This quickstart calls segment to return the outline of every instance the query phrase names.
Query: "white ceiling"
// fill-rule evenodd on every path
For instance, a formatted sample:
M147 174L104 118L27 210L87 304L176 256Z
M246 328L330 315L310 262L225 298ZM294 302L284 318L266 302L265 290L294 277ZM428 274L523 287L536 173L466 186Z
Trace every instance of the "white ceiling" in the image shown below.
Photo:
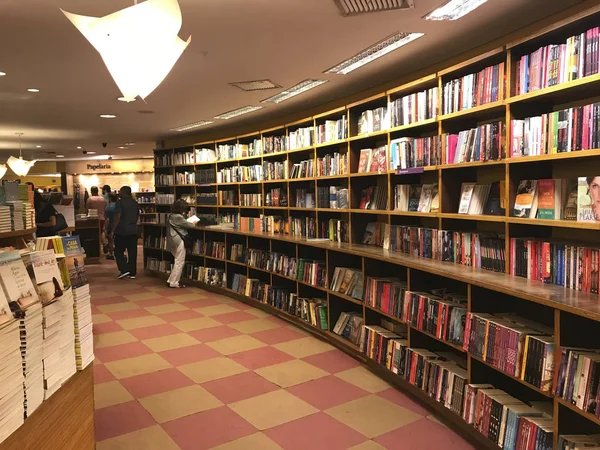
M169 129L191 122L210 119L215 115L247 105L259 104L260 100L281 91L245 92L227 83L268 78L285 88L308 78L326 78L329 82L296 98L229 121L217 121L201 131L261 121L327 102L390 80L491 40L578 2L574 0L490 0L471 14L455 22L433 22L422 20L423 16L440 5L444 0L415 0L415 9L366 14L352 17L342 17L333 0L179 0L183 15L182 39L192 35L192 42L165 81L147 99L147 105L141 100L128 104L115 100L121 95L96 51L63 15L59 8L81 15L102 16L134 4L132 0L0 0L0 70L8 74L0 79L0 159L4 159L19 147L15 133L23 131L23 147L27 157L49 158L45 151L61 153L68 157L83 156L77 146L90 151L121 156L148 155L157 139L177 136ZM426 33L424 37L348 75L323 75L323 71L397 31ZM117 114L119 118L110 120L98 118L103 113ZM117 149L127 142L137 142L126 150ZM28 87L41 89L39 94L27 93ZM155 114L139 114L138 110L152 110ZM107 150L102 150L101 142L108 142Z

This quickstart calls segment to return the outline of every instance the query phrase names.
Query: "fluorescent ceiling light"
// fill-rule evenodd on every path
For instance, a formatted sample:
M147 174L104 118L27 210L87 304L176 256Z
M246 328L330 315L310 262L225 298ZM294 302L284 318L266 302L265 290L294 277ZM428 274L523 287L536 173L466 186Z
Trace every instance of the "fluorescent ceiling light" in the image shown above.
M128 142L124 144L127 146L131 146L135 145L135 142Z
M6 73L4 72L0 72L0 78L2 76L6 76Z
M169 131L185 131L197 128L213 123L213 121L209 121L201 120L203 121L199 121L180 126L172 129ZM128 143L125 145L134 145L134 143Z
M4 164L0 164L0 179L3 178L7 171L7 166Z
M182 15L177 0L147 0L100 18L83 16L63 11L65 15L93 46L100 54L106 66L126 101L132 101L138 96L144 99L157 88L166 77L191 41L191 35L186 42L178 37L182 22Z
M88 151L87 154L96 154L96 152L94 151Z
M468 14L483 4L487 2L487 0L450 0L424 17L426 20L456 20Z
M41 148L41 145L37 145L36 148Z
M82 149L82 147L81 146L77 146L77 149Z
M32 93L36 93L40 92L40 90L35 88L31 88L27 89L27 91Z
M64 158L64 155L61 155L57 154L56 157L59 158Z
M347 74L413 41L423 36L423 33L410 33L398 32L386 38L372 46L366 49L349 59L327 70L325 73L338 74Z
M120 146L117 148L121 149L125 149L127 147L123 146Z
M101 114L100 116L101 118L110 119L116 118L117 116L113 114Z
M227 120L233 118L252 112L264 108L261 106L244 106L246 107L239 108L219 115L214 117L216 119L220 119Z
M300 94L316 87L327 82L329 80L321 80L307 79L290 88L285 90L280 93L268 98L261 101L263 103L268 102L275 103L279 103Z
M280 88L280 86L270 80L254 80L252 81L247 81L228 83L232 86L234 86L246 91L266 90L271 89Z

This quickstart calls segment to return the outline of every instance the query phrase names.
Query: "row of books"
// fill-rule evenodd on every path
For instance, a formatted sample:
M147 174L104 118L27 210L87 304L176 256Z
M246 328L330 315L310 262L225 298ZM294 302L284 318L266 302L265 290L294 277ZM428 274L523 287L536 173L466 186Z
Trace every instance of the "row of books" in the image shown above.
M348 137L348 122L346 117L344 114L340 119L334 120L327 120L322 124L318 124L316 127L316 144L322 144L333 141L345 139Z
M282 152L288 150L288 140L287 136L263 136L262 141L263 154L269 154Z
M290 150L300 149L301 148L313 146L315 142L314 139L314 129L312 126L310 127L299 128L294 131L289 132L288 142Z
M211 256L211 257L226 260L226 247L225 242L218 242L212 241L206 243L205 252L206 256Z
M511 313L501 313L493 314L468 312L466 318L463 347L466 351L503 372L520 379L548 393L551 389L554 372L554 343L553 330L545 326L523 318Z
M177 165L191 165L195 163L195 159L194 152L175 152L173 155L172 164Z
M216 175L217 183L252 182L263 181L263 165L254 165L252 166L234 166L220 169Z
M288 166L289 168L287 161L272 161L264 161L263 164L263 172L265 180L283 180L289 178Z
M158 272L165 273L170 270L172 263L168 261L153 257L148 256L145 261L145 269Z
M317 188L318 206L319 208L342 209L349 209L348 194L348 189L341 186L321 186Z
M244 262L246 257L245 250L244 246L241 244L232 244L230 250L230 254L229 259L233 261L242 262Z
M380 184L375 186L371 186L361 189L359 209L368 210L387 210L388 195L388 189L387 184Z
M205 251L206 245L204 241L200 239L195 239L190 250L193 255L204 255Z
M300 188L295 188L295 202L294 207L301 208L307 208L311 209L316 207L314 195L314 191L312 189Z
M298 163L294 163L290 171L289 178L292 179L309 178L315 176L315 165L314 160L310 159L311 160L305 160Z
M340 153L336 152L332 154L328 154L321 158L317 158L317 177L328 176L343 175L349 173L348 160L348 153Z
M363 296L363 287L364 289L362 270L342 267L335 267L330 285L330 290L341 293L359 300L362 300Z
M598 248L587 246L570 244L553 240L518 238L510 238L510 274L517 276L584 292L598 294L600 282L599 278L600 254Z
M349 235L349 226L347 221L335 219L330 219L328 220L319 220L319 230L318 228L319 237L323 239L328 239L333 242L345 243L349 243L350 238Z
M214 149L204 148L196 148L195 151L195 163L207 163L216 161L217 157L216 153Z
M386 107L379 107L372 110L363 111L358 118L357 131L357 135L362 135L382 131L390 128L390 116Z
M458 208L458 214L473 215L501 215L504 211L501 199L505 182L501 181L490 184L481 184L469 182L461 184L460 200Z
M158 236L147 233L144 237L144 246L147 247L162 249L166 249L166 236Z
M600 102L582 106L565 109L523 119L523 120L511 120L511 132L512 140L510 152L511 157L536 156L600 148Z
M201 192L196 194L196 203L199 205L215 205L220 204L217 197L218 193L212 192ZM222 192L224 191L219 191L219 195Z
M462 131L457 134L445 134L445 164L455 164L468 162L481 161L498 160L505 157L504 130L504 123L500 121L483 125L467 130Z
M199 281L209 285L221 287L227 287L227 274L225 270L218 268L200 266L194 263L186 263L184 267L183 276L184 278L195 281ZM171 271L170 267L167 271Z
M355 345L359 345L361 333L364 321L362 314L354 312L341 312L332 330L332 332L342 337Z
M217 193L218 200L218 204L222 206L238 206L237 190L219 190Z
M401 97L389 103L388 107L390 118L390 127L396 127L436 118L438 111L439 94L437 86L429 89Z
M432 166L441 164L443 136L436 135L430 137L418 138L406 137L394 139L390 142L390 170L405 169Z
M567 38L565 42L560 44L551 44L540 48L529 54L524 55L515 63L516 71L516 82L515 91L518 95L557 85L599 73L600 56L599 51L600 27L594 27L582 33Z
M173 155L169 153L163 154L161 154L155 153L154 162L155 167L165 166L169 166L172 165L173 157Z
M156 196L156 203L158 204L165 205L169 205L175 202L175 194L169 194L157 193Z
M276 188L272 188L274 189L265 190L265 206L282 207L288 207L288 201L287 196L286 189Z
M361 149L358 165L358 173L376 173L388 171L387 158L387 145L383 145L373 149Z
M174 175L164 174L157 174L159 173L155 174L155 185L168 186L175 184L175 179Z
M443 114L449 114L505 99L504 98L505 82L505 65L503 61L501 63L491 66L485 68L479 72L466 75L460 78L445 82L443 86Z
M215 168L209 168L205 169L197 169L195 172L195 179L196 183L201 184L205 184L216 183L216 172Z
M260 194L244 194L243 192L240 196L240 206L245 206L260 207L264 205L262 201L263 195L259 193ZM265 193L265 197L269 196L270 200L272 197L272 191Z
M395 186L394 205L394 211L412 212L431 213L439 212L439 191L437 183L433 184L415 185L400 184Z
M598 350L581 348L565 347L561 347L559 360L556 363L556 371L553 388L554 395L567 401L581 410L600 417L600 400L599 396L600 392L599 388L600 380L600 354Z

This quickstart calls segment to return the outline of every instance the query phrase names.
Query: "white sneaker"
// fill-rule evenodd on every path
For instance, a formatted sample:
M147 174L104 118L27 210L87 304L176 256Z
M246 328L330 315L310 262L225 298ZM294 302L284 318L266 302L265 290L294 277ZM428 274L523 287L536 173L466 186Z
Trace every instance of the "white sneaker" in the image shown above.
M125 272L120 274L119 273L118 279L122 279L128 277L130 273L131 272Z

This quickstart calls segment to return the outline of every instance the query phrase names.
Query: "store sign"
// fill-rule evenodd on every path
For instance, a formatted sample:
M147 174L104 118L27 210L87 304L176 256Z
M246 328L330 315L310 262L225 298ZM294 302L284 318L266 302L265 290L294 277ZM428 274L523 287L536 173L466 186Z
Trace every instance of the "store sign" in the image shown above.
M87 169L90 170L95 171L105 169L111 169L111 165L109 164L87 164Z
M154 172L154 163L153 159L133 159L131 160L114 160L100 161L96 160L88 161L69 161L65 162L65 172L69 174L103 174L137 172Z

